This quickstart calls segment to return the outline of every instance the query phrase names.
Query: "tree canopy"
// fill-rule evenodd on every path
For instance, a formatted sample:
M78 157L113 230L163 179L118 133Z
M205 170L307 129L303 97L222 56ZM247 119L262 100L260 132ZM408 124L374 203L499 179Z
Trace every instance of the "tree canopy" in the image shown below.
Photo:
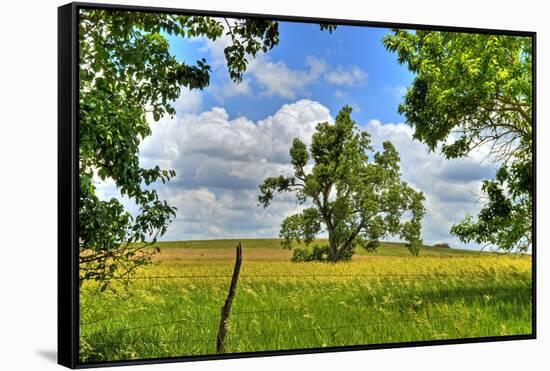
M415 77L399 107L399 112L405 115L408 124L414 128L414 138L426 143L430 150L439 150L449 159L467 156L474 150L478 149L485 152L488 157L500 164L495 179L484 180L482 188L484 204L477 218L469 215L460 223L452 227L451 232L465 242L473 241L480 244L494 246L507 251L517 250L526 251L531 245L533 176L532 153L533 146L532 119L532 39L527 37L449 32L395 30L384 38L383 42L387 49L397 53L397 62L406 64Z
M361 246L368 250L375 250L379 240L391 235L397 235L408 241L410 251L417 256L421 242L421 220L424 214L423 194L416 191L400 179L399 154L390 142L384 142L382 152L374 151L368 132L358 130L356 123L351 118L351 107L345 106L339 112L333 125L323 121L317 125L309 150L303 142L295 138L289 151L294 172L293 176L268 177L260 186L259 205L268 207L276 193L293 192L300 205L310 201L312 205L301 212L287 217L282 223L280 233L283 247L291 248L293 241L303 241L308 245L323 231L328 232L327 259L333 262L350 259L356 246Z

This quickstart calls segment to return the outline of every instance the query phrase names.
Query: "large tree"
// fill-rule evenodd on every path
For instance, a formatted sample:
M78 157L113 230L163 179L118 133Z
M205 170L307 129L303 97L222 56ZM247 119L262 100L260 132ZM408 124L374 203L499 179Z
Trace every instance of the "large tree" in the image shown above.
M447 32L395 30L384 38L383 42L387 49L397 53L398 63L405 63L415 76L398 111L405 115L408 124L414 128L414 138L426 143L430 150L440 150L448 159L466 156L472 151L478 149L486 152L488 158L500 164L495 179L484 180L482 187L484 204L477 217L469 215L460 223L452 227L451 232L465 242L473 241L483 245L494 246L506 251L518 250L525 251L531 246L533 182L532 152L533 148L532 117L532 39L527 37Z
M311 201L312 206L300 213L289 216L282 222L280 234L284 248L290 248L293 241L303 241L308 244L325 229L328 233L328 259L333 262L350 259L357 245L370 250L376 249L379 240L391 235L397 235L409 242L410 251L417 256L421 242L421 219L424 213L423 194L416 191L401 180L398 153L390 142L383 142L383 151L377 153L372 146L370 136L367 132L358 130L356 123L350 118L352 107L346 106L339 111L334 124L323 122L317 125L309 151L304 143L295 138L289 151L294 171L294 176L268 177L260 186L259 203L264 207L268 207L276 192L294 192L299 203ZM306 170L311 159L312 163L311 171Z

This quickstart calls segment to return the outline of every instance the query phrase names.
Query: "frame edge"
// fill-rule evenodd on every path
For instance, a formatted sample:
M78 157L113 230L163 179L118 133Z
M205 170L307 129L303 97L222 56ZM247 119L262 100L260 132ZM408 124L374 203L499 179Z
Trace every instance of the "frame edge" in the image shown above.
M524 31L386 22L262 14L160 7L79 2L74 2L58 7L58 364L74 369L97 367L103 367L201 361L294 355L301 355L366 350L408 348L423 346L466 344L507 341L532 340L537 338L536 323L537 308L536 263L536 123L536 45L536 31ZM217 355L185 356L100 362L80 363L78 358L79 338L78 253L78 86L78 12L80 8L183 13L200 15L259 18L268 18L282 21L311 23L317 21L331 22L354 26L387 27L426 29L440 31L500 34L511 36L531 37L533 41L533 134L534 138L533 157L534 176L533 180L535 197L533 205L533 285L532 330L531 334L491 337L438 340L396 343L270 351ZM66 235L69 228L71 235Z
M75 160L77 152L76 120L77 90L77 72L76 7L72 3L58 7L58 138L58 265L57 302L58 308L57 329L57 363L70 368L76 368L78 361L78 299L77 295L78 275L78 250L74 248L77 235L76 223L77 217L76 200L77 164Z

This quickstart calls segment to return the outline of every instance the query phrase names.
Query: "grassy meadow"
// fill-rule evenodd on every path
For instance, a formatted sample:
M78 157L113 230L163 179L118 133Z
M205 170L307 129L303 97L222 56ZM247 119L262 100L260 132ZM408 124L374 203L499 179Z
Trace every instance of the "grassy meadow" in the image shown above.
M291 251L283 250L277 239L265 240L242 240L243 263L230 318L226 352L242 352L447 339L526 334L531 334L531 255L500 255L453 249L424 247L418 257L411 256L405 247L396 243L384 243L375 254L358 250L352 261L334 264L313 262L290 263ZM102 293L94 282L84 282L80 292L80 356L82 362L90 362L212 354L216 352L216 341L220 310L226 298L234 263L236 240L160 242L161 251L152 264L138 271L126 290L120 282Z

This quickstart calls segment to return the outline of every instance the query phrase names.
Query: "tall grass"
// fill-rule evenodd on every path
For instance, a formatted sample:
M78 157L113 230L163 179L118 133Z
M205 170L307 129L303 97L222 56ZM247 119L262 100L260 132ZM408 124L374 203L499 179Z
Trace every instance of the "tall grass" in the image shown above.
M231 314L226 348L228 352L241 352L334 346L525 334L531 334L531 258L527 256L501 256L432 250L420 257L399 256L394 249L401 246L385 245L376 256L358 254L351 262L334 264L328 263L292 263L288 261L288 252L281 249L276 240L244 240L243 245L243 266ZM112 291L100 292L94 282L86 282L81 289L81 361L96 361L214 354L220 308L227 294L234 256L227 241L217 248L219 242L203 241L192 247L181 243L165 244L155 264L139 271L126 290L121 284L115 284Z

